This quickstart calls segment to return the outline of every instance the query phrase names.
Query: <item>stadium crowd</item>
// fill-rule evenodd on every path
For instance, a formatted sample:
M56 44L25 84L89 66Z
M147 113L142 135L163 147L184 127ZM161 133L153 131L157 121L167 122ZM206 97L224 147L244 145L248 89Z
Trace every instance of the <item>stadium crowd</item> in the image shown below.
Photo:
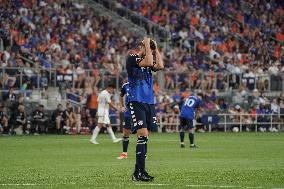
M80 99L81 105L74 104L74 98L66 104L58 104L57 109L48 113L44 110L44 106L39 104L34 112L26 110L26 104L22 95L16 95L11 89L8 95L1 97L6 100L1 104L0 111L1 124L0 129L3 134L14 133L20 133L24 132L32 134L39 134L49 132L60 134L64 133L77 134L77 133L86 134L96 126L96 121L97 99L98 94L96 90L85 99ZM220 116L216 119L217 114L227 114L227 129L242 124L248 132L255 127L258 122L258 130L263 131L267 130L276 131L283 126L284 116L279 114L284 114L284 93L278 98L274 98L271 100L256 90L255 89L251 98L245 91L241 91L234 98L232 103L227 103L226 98L217 97L214 91L204 94L200 110L197 115L198 130L201 132L207 131L210 123L206 119L210 116L215 116L214 121L211 120L212 124L216 130L224 130L224 125L218 125L219 122L224 124L224 117ZM179 121L178 115L184 99L192 94L188 91L181 91L177 89L174 94L170 95L164 93L158 92L155 97L156 105L157 120L161 130L167 132L176 132ZM110 109L111 124L117 126L122 125L122 112L116 111ZM112 102L117 103L116 98L118 91L112 97ZM275 124L271 125L271 122L275 122Z
M283 5L277 1L272 1L265 3L261 1L228 1L224 0L198 1L191 0L143 1L119 0L121 4L139 13L149 19L165 27L171 34L171 49L164 53L166 69L164 77L165 85L165 90L160 90L156 83L155 86L158 120L168 123L165 127L166 131L171 132L176 130L177 117L182 99L189 95L191 91L201 91L208 95L204 98L202 113L218 112L231 113L233 121L238 121L240 116L232 116L240 113L247 113L252 115L245 117L245 122L252 125L256 114L284 113L284 94L274 98L265 97L265 91L283 91L284 53L284 26L283 21L284 15ZM80 122L93 128L95 119L93 113L96 108L96 98L102 79L119 78L121 84L126 75L124 73L124 57L127 52L137 41L136 35L125 29L119 29L115 27L108 17L99 17L89 8L77 3L68 2L62 2L58 0L38 1L19 0L11 1L0 0L0 37L3 41L4 49L0 50L0 63L2 68L0 86L4 91L2 97L3 103L0 112L11 109L10 114L1 113L1 131L7 132L9 125L19 124L33 133L38 133L46 131L41 125L51 119L57 133L61 132L64 126L77 128L73 132L80 132ZM65 112L60 104L54 116L47 116L39 121L35 111L32 115L24 115L23 96L15 94L14 89L21 92L38 87L45 88L53 82L49 76L55 73L59 76L69 75L63 80L58 77L57 84L67 88L67 98L78 104L86 104L87 108L83 108L79 111L67 104ZM233 89L234 98L230 101L225 97L217 96L217 92ZM118 114L112 110L113 123L118 123ZM22 117L22 122L14 123L16 116ZM43 107L39 106L36 111L41 112ZM28 122L37 128L28 127ZM10 102L15 105L11 106L5 102ZM270 122L266 119L262 119L263 122ZM116 94L113 100L117 101ZM165 114L172 116L161 116Z
M132 47L136 40L135 35L125 29L115 27L108 17L97 16L92 9L80 4L68 1L64 2L58 0L40 1L35 0L31 1L26 0L6 1L0 1L0 14L1 18L0 25L0 37L4 42L4 46L8 46L12 37L13 46L1 52L0 57L1 67L6 69L6 74L2 76L4 80L1 84L3 88L15 87L19 88L26 84L24 88L31 89L34 87L38 87L38 83L42 87L46 86L48 83L50 69L55 69L58 75L70 74L74 78L76 87L81 88L86 83L90 83L88 80L92 78L95 86L100 80L100 70L106 70L105 75L117 75L123 68L124 56L128 50ZM24 78L20 87L19 70L14 68L23 68L23 72ZM32 61L26 61L23 57ZM38 74L40 77L40 81L38 81ZM83 77L87 75L91 77ZM88 70L88 75L85 71Z
M157 0L153 1L145 1L119 0L120 3L145 17L150 20L163 26L170 32L173 48L167 53L166 64L168 70L173 71L166 75L166 88L174 88L178 81L188 84L194 89L213 89L224 90L229 88L238 89L241 79L248 78L247 85L251 91L256 87L250 83L255 83L257 89L262 91L268 89L269 74L272 75L270 79L277 82L272 84L271 90L280 90L278 81L283 81L279 75L284 72L284 24L283 20L284 16L284 6L282 1L244 1L240 0L232 1L222 0L218 1L214 0L210 1L181 0L175 1L170 0L162 1ZM183 74L175 74L178 72L186 72ZM201 73L208 73L205 75Z

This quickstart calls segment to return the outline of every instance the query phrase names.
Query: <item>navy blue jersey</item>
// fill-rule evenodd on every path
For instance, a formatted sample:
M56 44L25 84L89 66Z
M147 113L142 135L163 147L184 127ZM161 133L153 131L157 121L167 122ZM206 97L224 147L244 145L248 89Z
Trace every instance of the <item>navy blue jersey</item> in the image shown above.
M153 84L152 71L153 71L151 67L139 67L139 64L142 59L139 55L135 54L130 54L127 58L126 63L126 67L128 75L129 89L130 89L129 96L129 102L137 102L149 104L154 104L154 97Z
M129 83L127 82L128 83L124 83L122 86L120 96L123 97L125 96L125 101L124 99L125 107L128 109L126 110L128 111L124 112L124 116L126 117L130 117L130 115L127 104L128 104L129 100L129 89L130 91L129 87Z
M190 120L194 119L195 115L195 111L198 107L201 102L199 98L196 96L189 96L185 101L182 106L181 109L180 116L181 118L192 119Z

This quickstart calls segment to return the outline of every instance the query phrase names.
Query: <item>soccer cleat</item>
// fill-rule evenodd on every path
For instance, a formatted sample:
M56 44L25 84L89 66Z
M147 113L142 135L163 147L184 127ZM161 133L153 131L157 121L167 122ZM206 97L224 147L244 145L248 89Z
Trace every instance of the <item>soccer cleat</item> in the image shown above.
M113 140L113 143L117 143L121 141L123 139L121 138L117 138Z
M197 148L199 147L194 144L192 144L191 143L190 148Z
M142 174L143 175L146 177L150 179L151 182L154 178L154 177L149 175L145 170Z
M185 148L185 144L183 143L181 143L180 146L181 148Z
M90 140L90 143L93 144L100 144L95 140Z
M142 172L134 172L132 176L132 181L136 181L134 182L139 181L148 182L153 181L154 177L150 176L147 172L140 173Z
M135 182L140 181L140 179L141 173L137 171L135 171L132 176L132 181L133 181Z
M146 172L142 172L144 173L140 173L140 179L139 177L140 181L147 182L153 181L154 177L153 177L147 174L149 173Z
M127 153L121 153L119 157L116 158L118 159L127 159L128 157Z

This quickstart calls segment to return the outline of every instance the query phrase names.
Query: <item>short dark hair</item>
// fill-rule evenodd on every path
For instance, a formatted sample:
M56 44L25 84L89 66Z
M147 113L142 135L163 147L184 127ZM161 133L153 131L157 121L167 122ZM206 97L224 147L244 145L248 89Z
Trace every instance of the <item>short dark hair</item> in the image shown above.
M116 87L117 86L113 83L109 83L108 85L107 83L107 88L111 88L115 89Z
M204 97L203 93L197 93L197 95L199 98L200 96L202 100Z

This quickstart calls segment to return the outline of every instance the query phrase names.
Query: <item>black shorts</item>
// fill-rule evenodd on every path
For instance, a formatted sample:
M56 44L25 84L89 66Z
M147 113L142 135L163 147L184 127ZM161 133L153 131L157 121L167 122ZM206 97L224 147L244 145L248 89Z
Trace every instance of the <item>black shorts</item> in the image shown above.
M96 117L97 109L89 109L89 111L91 118L95 118Z
M129 116L125 116L124 119L123 127L124 129L128 129L131 130L132 128L132 124L131 117Z
M181 130L186 131L195 127L193 123L193 120L192 119L188 119L180 117L180 123L179 130Z
M152 104L148 104L137 102L130 102L129 104L129 108L132 120L133 125L132 130L132 132L134 135L137 131L138 130L142 128L146 128L150 131L156 131L157 129L157 124L156 126L157 121L155 109L155 106Z

